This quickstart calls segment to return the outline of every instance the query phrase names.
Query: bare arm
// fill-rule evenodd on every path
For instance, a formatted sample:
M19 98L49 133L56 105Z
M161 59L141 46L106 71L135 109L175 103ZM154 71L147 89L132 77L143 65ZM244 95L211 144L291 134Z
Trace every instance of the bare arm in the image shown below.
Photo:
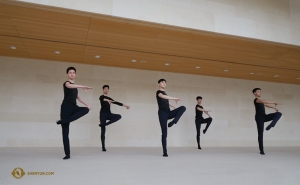
M271 108L275 110L277 113L279 111L277 107L275 106L277 105L273 106L266 104L264 104L265 107Z
M115 102L115 104L117 104L121 106L123 106L127 109L131 109L129 108L131 107L125 104L122 104L112 99L110 99L104 98L103 100L108 102L110 104Z
M210 110L206 110L199 107L197 107L197 110L202 111L210 117L211 117L209 113L207 113L212 111Z
M130 106L123 104L123 105L126 109L130 109Z
M199 107L197 107L197 110L205 112L211 112L211 110L208 110L202 109Z
M275 110L277 113L279 111L277 107L276 106L280 104L279 103L271 101L257 99L256 102L257 103L263 103L265 107L271 108ZM269 105L270 104L274 104L275 106Z
M82 99L78 96L77 95L77 100L83 104L86 105L87 109L88 107L90 111L91 107Z
M86 93L88 89L92 89L92 87L85 86L81 85L71 84L70 82L66 82L65 85L67 88L72 88L70 89L77 88L82 88Z
M113 101L114 102L116 101L104 98L103 101L107 101L110 105Z
M165 95L164 95L161 93L160 93L157 95L161 98L171 100L175 100L177 104L177 100L178 101L182 100L179 98L172 97Z
M207 111L203 112L206 113L210 118L211 116L210 115Z
M270 104L278 105L278 103L273 101L270 101L258 99L257 98L256 103Z
M169 102L169 106L175 109L176 107L170 103Z

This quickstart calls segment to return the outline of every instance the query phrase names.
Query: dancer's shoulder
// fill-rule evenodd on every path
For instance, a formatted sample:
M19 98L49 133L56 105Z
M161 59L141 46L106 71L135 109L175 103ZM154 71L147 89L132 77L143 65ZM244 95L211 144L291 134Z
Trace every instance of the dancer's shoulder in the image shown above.
M71 83L73 82L67 80L67 81L64 82L63 85L67 84L65 83L73 84L75 83Z
M196 107L197 108L198 107L202 109L203 109L203 106L197 104Z
M166 94L165 91L159 90L158 89L156 93L159 94L159 93Z

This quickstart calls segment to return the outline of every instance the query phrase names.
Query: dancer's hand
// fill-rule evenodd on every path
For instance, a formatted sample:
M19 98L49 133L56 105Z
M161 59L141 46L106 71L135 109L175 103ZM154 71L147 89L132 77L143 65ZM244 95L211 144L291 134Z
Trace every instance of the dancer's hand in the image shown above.
M91 108L88 104L87 107L90 111L91 109Z
M277 113L278 111L280 110L276 107L274 108Z
M88 89L92 89L92 87L84 86L82 88L84 91L86 93Z
M108 100L107 101L110 105L112 102L116 102L112 100Z
M127 108L125 109L130 109L130 106L126 105L123 105Z
M174 99L176 103L176 105L178 101L182 101L181 100L180 98L176 98Z

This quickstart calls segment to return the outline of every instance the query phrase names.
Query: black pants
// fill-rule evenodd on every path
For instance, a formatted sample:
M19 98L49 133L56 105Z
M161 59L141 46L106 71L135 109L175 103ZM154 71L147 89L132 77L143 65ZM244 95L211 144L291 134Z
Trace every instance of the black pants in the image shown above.
M173 121L175 123L177 123L182 115L186 110L186 107L182 106L171 111L159 110L158 112L159 120L161 128L162 134L162 141L163 153L166 154L167 154L167 123L168 119L170 119L174 118Z
M83 116L89 112L89 109L86 107L79 107L76 105L67 103L63 103L61 106L61 117L62 125L61 123L63 140L64 149L66 156L69 156L70 154L69 135L69 128L70 122L74 121L78 119Z
M121 119L121 115L117 114L107 113L100 112L100 117L101 133L101 138L102 148L105 148L105 138L106 126L107 126ZM109 120L108 122L106 121Z
M273 113L266 115L256 115L255 118L257 124L258 138L259 148L262 153L264 151L263 142L264 123L272 120L273 121L269 124L273 127L274 127L282 115L282 113L278 112L274 113Z
M200 146L200 134L201 124L207 123L206 124L205 130L207 130L210 125L212 121L212 119L210 116L209 118L203 119L195 119L196 130L197 132L196 138L198 145L199 148Z

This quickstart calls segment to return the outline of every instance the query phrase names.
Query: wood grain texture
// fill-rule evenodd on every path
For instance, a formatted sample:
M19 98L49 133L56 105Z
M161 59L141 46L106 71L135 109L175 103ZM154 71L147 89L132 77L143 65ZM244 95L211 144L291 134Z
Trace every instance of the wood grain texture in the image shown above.
M14 1L0 0L0 36L6 42L1 42L1 55L39 59L73 62L88 64L130 68L146 70L166 71L179 73L192 74L275 82L300 84L300 60L300 47L291 45L226 35L203 31L140 21L84 12ZM15 51L9 49L9 45L19 45ZM56 50L61 51L60 55L54 54ZM133 64L132 59L138 60ZM101 58L94 58L97 54ZM196 70L196 66L202 67ZM165 63L171 64L167 67Z
M3 4L0 4L0 35L18 36L19 36L17 31L8 13L7 13Z
M27 53L27 49L23 43L21 38L15 37L4 36L0 35L0 41L1 39L0 46L0 55L5 56L18 57L31 58L28 52ZM18 49L16 49L14 50L9 47L14 46Z

